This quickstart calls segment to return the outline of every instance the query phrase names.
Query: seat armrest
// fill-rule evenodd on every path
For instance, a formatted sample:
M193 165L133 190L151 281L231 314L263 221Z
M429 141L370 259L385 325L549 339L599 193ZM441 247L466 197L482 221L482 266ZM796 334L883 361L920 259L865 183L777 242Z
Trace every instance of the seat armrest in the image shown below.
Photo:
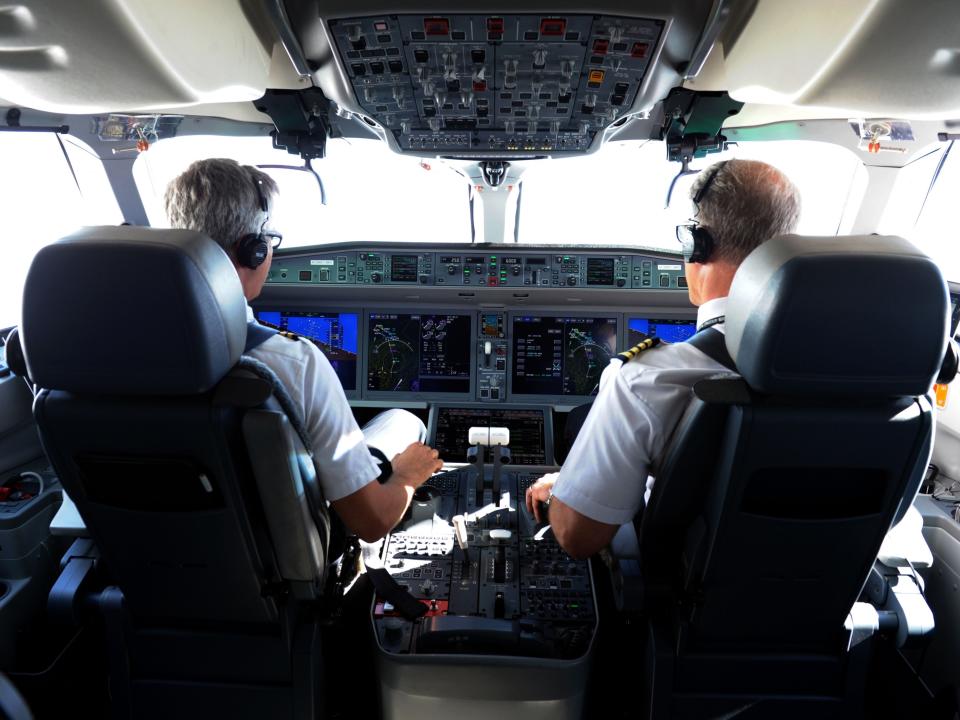
M917 509L911 505L901 521L892 527L885 537L878 554L878 561L889 567L900 567L911 565L915 568L929 568L932 564L933 559L932 554L923 536L923 518Z

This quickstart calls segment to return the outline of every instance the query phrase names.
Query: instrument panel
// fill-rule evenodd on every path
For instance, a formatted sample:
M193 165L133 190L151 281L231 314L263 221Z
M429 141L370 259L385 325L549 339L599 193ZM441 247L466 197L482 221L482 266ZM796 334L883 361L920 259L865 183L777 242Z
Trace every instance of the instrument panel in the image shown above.
M572 250L564 247L498 248L487 246L416 246L343 244L318 251L296 251L275 257L263 292L254 309L262 323L293 332L315 343L329 359L349 399L381 403L475 402L489 404L579 405L597 392L602 372L616 354L655 334L666 342L681 342L694 333L694 313L686 294L682 261L672 256L611 251Z
M327 357L339 377L348 398L386 401L467 400L495 403L508 402L560 404L578 404L596 394L603 371L617 353L654 334L667 342L682 342L696 331L694 319L613 312L572 313L430 308L404 310L376 306L347 310L325 308L297 309L260 305L254 311L259 322L293 332L315 343Z

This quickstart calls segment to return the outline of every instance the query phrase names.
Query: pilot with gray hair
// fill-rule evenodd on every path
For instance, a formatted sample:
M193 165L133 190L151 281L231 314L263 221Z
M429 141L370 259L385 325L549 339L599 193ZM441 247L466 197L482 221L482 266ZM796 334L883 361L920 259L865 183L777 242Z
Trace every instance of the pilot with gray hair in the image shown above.
M443 466L437 451L424 444L427 432L422 422L410 412L393 408L375 417L361 430L355 420L339 379L329 361L314 344L287 333L273 335L247 353L274 370L301 412L305 430L310 439L322 492L344 524L367 542L381 538L401 520L415 489ZM259 295L267 277L274 249L280 245L281 235L270 226L270 213L278 188L273 178L258 169L226 158L196 161L168 185L164 201L171 227L201 231L218 243L233 261L248 303ZM252 309L247 305L248 323L255 323ZM381 477L382 466L392 469Z
M620 526L632 522L649 496L655 471L673 431L690 402L695 382L729 369L690 342L665 345L649 339L616 358L604 372L597 395L559 472L545 476L527 490L526 505L539 521L547 511L554 534L563 548L574 557L586 558L610 543ZM785 175L767 163L748 160L722 161L700 174L690 191L695 213L689 224L677 226L677 236L682 245L690 300L698 307L697 336L711 329L723 334L727 297L737 268L754 249L773 237L794 232L800 215L800 193ZM711 339L723 339L716 332Z

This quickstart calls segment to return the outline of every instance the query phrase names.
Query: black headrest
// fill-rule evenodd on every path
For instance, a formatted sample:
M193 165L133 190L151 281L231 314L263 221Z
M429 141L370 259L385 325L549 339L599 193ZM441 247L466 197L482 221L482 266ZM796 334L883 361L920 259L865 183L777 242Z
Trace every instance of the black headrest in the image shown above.
M863 396L870 395L893 396L920 395L929 391L943 361L949 326L949 303L947 286L935 263L903 238L878 236L806 237L791 235L772 239L751 253L736 272L726 310L726 346L748 385L764 393Z
M21 345L19 333L19 329L15 326L9 332L4 340L5 361L11 372L17 376L29 379Z
M193 231L124 227L88 227L40 250L33 261L26 279L20 333L27 368L33 381L41 387L81 393L156 395L190 394L207 391L234 366L244 348L246 333L246 305L237 272L223 250L206 236Z

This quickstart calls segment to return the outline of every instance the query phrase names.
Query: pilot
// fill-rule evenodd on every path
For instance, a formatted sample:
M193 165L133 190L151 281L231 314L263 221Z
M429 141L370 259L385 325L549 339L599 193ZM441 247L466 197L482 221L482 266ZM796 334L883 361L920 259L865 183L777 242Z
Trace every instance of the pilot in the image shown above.
M610 543L620 526L631 522L647 499L654 478L647 477L660 461L669 439L692 397L692 385L705 377L728 370L721 364L686 342L646 349L625 362L612 362L601 379L599 392L559 472L544 476L526 491L526 507L541 521L541 507L546 507L554 534L564 549L574 557L585 559ZM723 333L726 301L737 268L752 250L771 238L794 231L800 214L800 193L784 174L764 162L734 159L715 165L700 175L690 191L696 213L690 225L678 226L678 237L684 245L685 270L690 301L698 307L697 332L713 327Z
M275 335L248 353L274 370L301 411L312 446L322 492L347 527L368 542L381 538L401 520L415 489L443 466L437 451L424 444L427 432L422 422L410 412L394 408L378 415L361 430L356 423L336 373L323 353L313 343L291 336ZM278 188L273 179L255 167L243 166L231 159L209 159L195 162L169 184L163 201L171 227L201 231L217 242L233 261L248 303L260 294L270 268L273 248L279 245L281 235L269 228L270 210ZM249 247L260 235L268 241L257 258ZM247 305L248 322L254 322L253 310Z

